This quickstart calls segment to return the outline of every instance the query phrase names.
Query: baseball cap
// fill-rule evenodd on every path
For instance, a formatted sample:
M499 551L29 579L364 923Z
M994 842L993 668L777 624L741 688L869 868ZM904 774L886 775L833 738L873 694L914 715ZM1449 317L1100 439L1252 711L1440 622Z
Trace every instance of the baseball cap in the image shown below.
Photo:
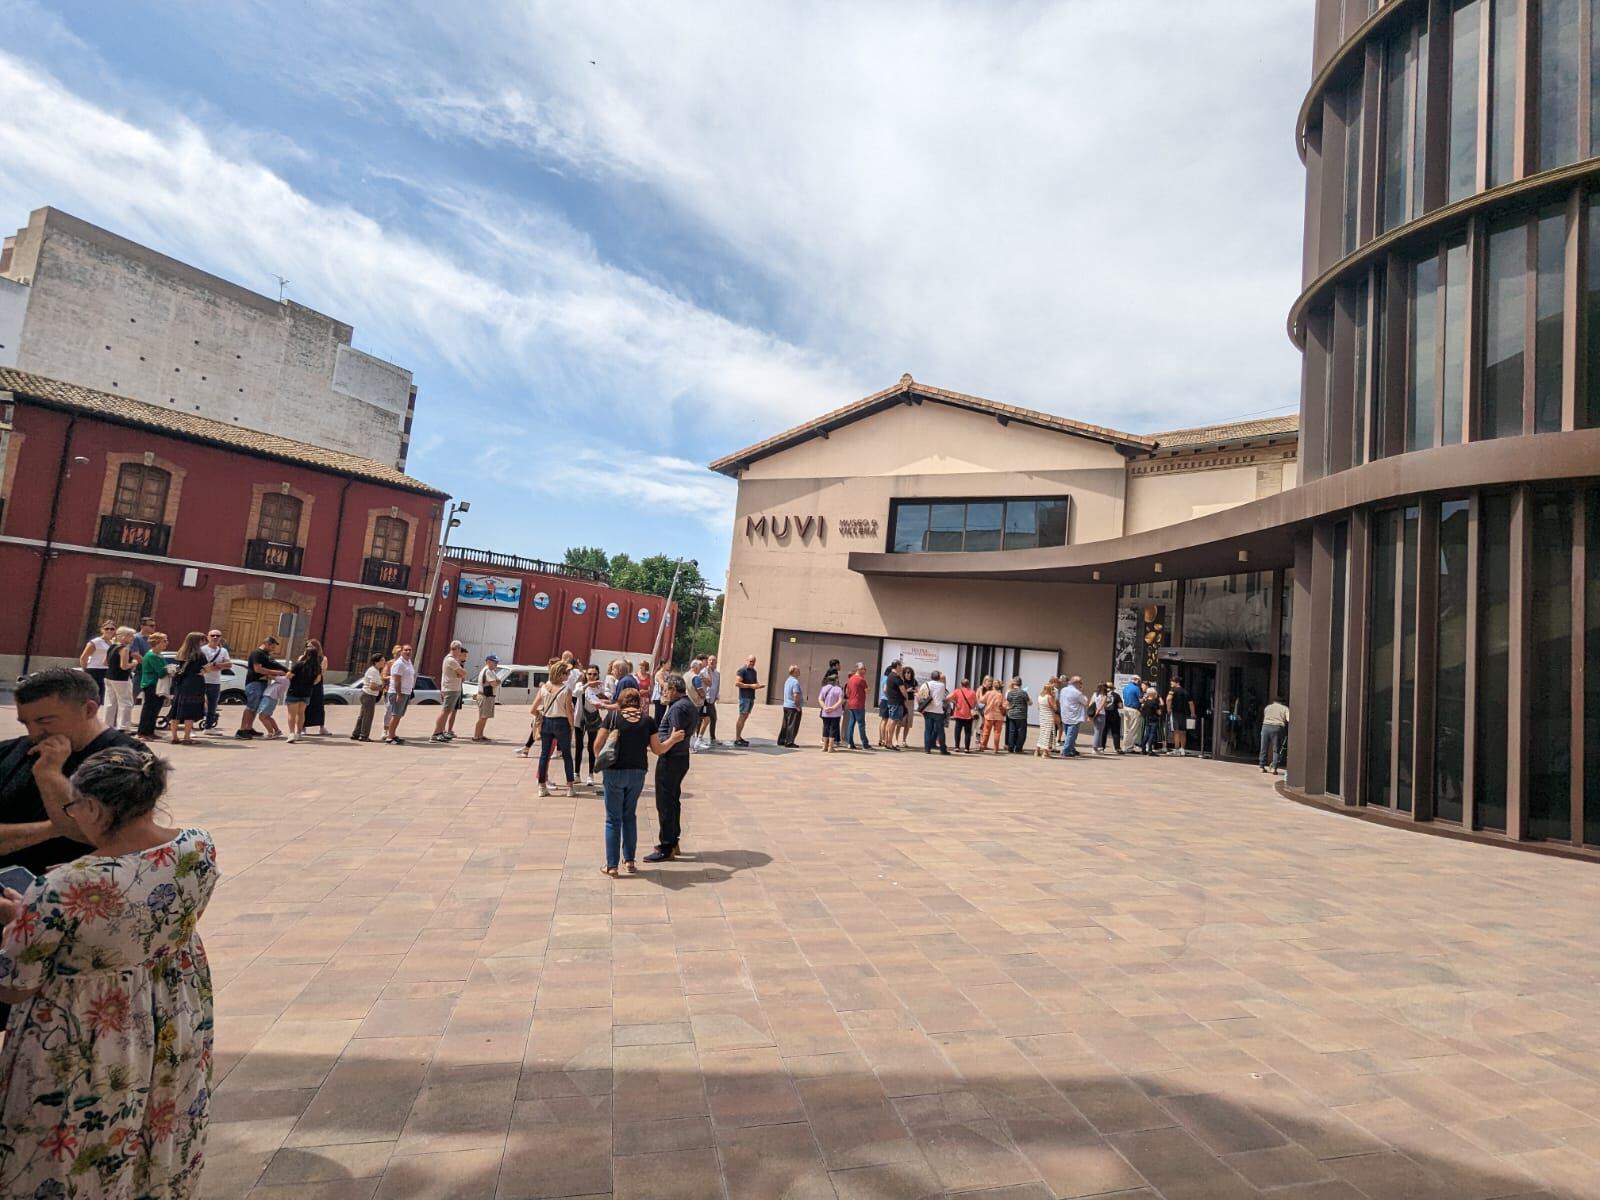
M499 660L497 655L491 653L485 657L485 662L498 662Z

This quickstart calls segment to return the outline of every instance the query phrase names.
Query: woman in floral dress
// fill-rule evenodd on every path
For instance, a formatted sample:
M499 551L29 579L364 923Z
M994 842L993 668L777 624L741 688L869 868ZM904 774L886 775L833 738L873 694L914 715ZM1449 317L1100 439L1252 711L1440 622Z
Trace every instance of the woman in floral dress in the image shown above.
M0 899L0 996L14 1003L0 1054L0 1196L35 1200L169 1198L185 1200L198 1194L207 1121L213 1038L212 987L204 949L195 929L217 879L212 839L204 830L168 828L156 822L154 808L165 790L167 763L139 749L116 747L96 753L79 766L68 787L58 771L66 750L41 742L36 775L54 822L97 848L97 853L55 868L20 893L7 888Z

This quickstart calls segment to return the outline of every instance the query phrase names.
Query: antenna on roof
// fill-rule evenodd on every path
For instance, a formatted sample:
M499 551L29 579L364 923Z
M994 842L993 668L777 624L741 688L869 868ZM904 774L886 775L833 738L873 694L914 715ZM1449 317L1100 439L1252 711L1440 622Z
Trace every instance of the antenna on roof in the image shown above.
M274 274L273 277L278 281L279 287L279 293L278 300L280 304L284 302L286 290L290 282L287 278Z

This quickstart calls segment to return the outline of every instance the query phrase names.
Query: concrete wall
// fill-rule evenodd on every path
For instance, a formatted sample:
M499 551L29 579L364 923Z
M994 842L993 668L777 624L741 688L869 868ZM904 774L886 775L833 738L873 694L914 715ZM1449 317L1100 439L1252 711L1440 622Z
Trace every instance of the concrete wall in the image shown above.
M1012 423L930 402L888 410L753 464L740 481L719 653L728 664L755 653L766 678L774 628L1060 650L1066 667L1091 678L1109 673L1113 637L1114 589L1108 586L871 579L849 571L846 561L851 550L881 550L887 545L889 504L894 498L1065 495L1072 497L1071 542L1117 537L1122 531L1125 458L1114 446ZM786 537L746 532L746 517L823 517L822 525L803 535L793 520ZM876 537L846 537L839 523L852 517L878 521Z
M6 276L29 285L27 315L14 365L28 371L403 466L405 424L412 380L409 371L351 348L352 327L293 302L280 303L203 272L53 209L40 209L18 235ZM6 302L0 298L0 329Z
M28 287L0 277L0 365L16 367L31 290Z
M1135 461L1129 467L1124 532L1131 534L1178 523L1275 494L1295 485L1296 476L1295 447L1291 445Z

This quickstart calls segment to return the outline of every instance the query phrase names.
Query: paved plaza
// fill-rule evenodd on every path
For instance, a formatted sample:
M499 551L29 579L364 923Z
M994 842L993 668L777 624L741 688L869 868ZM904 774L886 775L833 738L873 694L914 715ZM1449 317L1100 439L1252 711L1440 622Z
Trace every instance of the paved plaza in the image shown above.
M532 768L509 744L436 746L423 739L398 748L319 738L297 746L214 739L193 750L162 746L178 765L172 816L214 831L225 877L202 925L218 988L216 1082L205 1190L210 1197L416 1198L626 1197L630 1200L1123 1197L1465 1200L1515 1196L1600 1196L1600 867L1382 828L1284 801L1254 768L1200 761L932 757L755 750L696 756L686 787L684 860L614 882L601 874L603 808L597 795L535 799ZM526 730L522 715L502 712L492 727L505 740ZM655 831L650 793L641 806L642 843ZM760 712L756 731L770 740L777 722Z

